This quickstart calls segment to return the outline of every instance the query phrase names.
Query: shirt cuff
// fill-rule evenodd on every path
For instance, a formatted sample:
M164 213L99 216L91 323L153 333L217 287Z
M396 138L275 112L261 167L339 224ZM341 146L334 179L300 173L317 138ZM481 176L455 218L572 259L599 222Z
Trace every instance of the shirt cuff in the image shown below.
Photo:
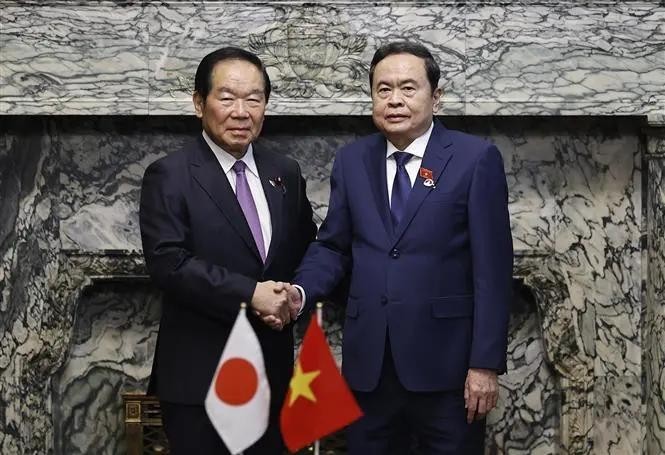
M299 292L301 296L301 306L298 312L298 316L300 316L305 308L306 296L304 289L299 285L295 284L293 284L293 288L294 286Z

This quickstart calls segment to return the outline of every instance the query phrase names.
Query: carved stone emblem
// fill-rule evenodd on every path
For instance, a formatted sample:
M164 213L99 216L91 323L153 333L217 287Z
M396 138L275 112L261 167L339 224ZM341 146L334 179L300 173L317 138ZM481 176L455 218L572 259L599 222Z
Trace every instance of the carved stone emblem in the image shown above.
M178 74L175 77L176 79L174 87L169 88L169 93L172 98L177 98L179 93L184 93L191 96L194 91L194 76L185 76Z
M249 47L262 58L267 67L273 83L273 90L281 96L307 98L316 97L329 98L339 94L350 95L368 93L367 82L368 67L362 60L362 53L367 44L366 35L351 32L341 21L337 8L320 6L288 10L280 9L274 25L262 33L249 35Z

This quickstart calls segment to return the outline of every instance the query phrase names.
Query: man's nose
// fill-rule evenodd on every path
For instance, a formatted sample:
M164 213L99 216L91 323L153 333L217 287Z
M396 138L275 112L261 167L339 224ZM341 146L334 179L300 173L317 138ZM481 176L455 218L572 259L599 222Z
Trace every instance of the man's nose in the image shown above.
M248 115L248 111L245 104L245 101L241 99L236 99L234 103L232 111L232 115L235 117L247 117Z
M403 99L400 90L392 90L389 99L388 97L388 102L390 106L399 106L403 104Z

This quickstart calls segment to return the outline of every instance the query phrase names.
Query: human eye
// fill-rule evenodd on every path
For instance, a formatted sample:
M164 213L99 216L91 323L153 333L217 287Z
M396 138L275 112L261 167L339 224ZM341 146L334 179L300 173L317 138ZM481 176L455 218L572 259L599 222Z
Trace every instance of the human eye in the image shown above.
M231 105L235 102L235 97L229 94L228 94L223 93L218 96L218 99L221 103L222 104L226 106Z
M414 86L410 85L405 85L407 86L402 87L402 91L407 95L411 95L415 93L416 89Z
M252 96L247 99L247 103L252 106L257 106L261 105L262 101L263 100L259 97L257 96Z
M386 86L382 86L377 89L377 93L380 94L378 95L384 97L389 95L391 90L390 89L390 88Z

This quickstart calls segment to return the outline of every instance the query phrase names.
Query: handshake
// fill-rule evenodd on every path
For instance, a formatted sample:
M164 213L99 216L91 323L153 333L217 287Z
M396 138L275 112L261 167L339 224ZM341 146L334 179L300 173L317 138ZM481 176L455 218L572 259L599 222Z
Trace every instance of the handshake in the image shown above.
M255 315L261 318L267 325L276 330L281 330L290 322L295 320L302 307L302 298L299 290L291 284L272 281L258 282L252 297L250 306Z

